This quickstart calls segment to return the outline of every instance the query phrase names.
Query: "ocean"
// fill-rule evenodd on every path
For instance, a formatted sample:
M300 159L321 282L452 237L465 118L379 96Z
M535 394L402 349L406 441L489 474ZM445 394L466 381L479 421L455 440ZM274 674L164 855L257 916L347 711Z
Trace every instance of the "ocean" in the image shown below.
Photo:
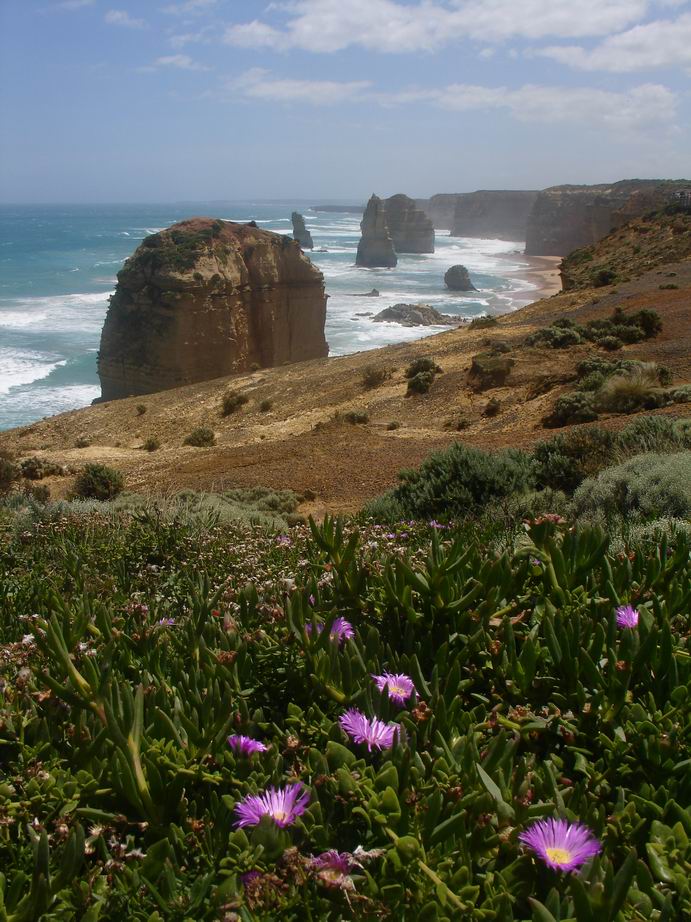
M396 270L355 268L354 261L360 233L359 215L347 213L318 213L309 210L313 202L204 202L164 205L0 206L0 430L27 424L40 418L87 405L101 393L95 366L101 328L119 268L144 237L182 219L200 214L238 221L255 220L260 227L281 233L292 233L291 211L302 211L316 248L309 256L324 274L328 295L326 333L331 355L342 355L418 338L446 329L442 327L408 328L388 323L373 323L371 315L397 302L430 304L444 313L467 317L510 311L528 300L532 284L512 274L526 267L521 242L449 237L447 231L437 231L434 255L401 255ZM457 262L467 267L478 292L452 294L443 287L444 271ZM357 297L374 288L380 291L378 299Z

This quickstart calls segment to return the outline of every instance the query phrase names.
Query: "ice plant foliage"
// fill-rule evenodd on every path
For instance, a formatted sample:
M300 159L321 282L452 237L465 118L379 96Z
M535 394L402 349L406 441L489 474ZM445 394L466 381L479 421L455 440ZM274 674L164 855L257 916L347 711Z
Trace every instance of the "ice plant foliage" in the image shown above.
M355 743L365 743L370 751L374 748L380 749L389 748L393 743L395 735L401 732L401 728L398 724L392 723L387 724L377 718L370 719L363 713L357 709L351 708L344 713L339 719L340 726Z
M310 799L309 793L300 782L288 784L285 788L270 787L262 795L247 795L235 808L238 818L234 825L240 827L258 825L264 815L270 817L281 829L293 824L305 811Z
M622 606L616 609L616 622L619 627L627 629L633 629L638 626L639 616L639 612L630 605Z
M576 870L601 851L601 843L586 826L578 822L573 823L560 819L549 818L534 823L519 836L519 840L536 854L548 867L568 872Z
M389 698L396 703L402 705L407 701L415 689L412 679L408 676L404 674L392 674L385 672L380 675L373 674L372 677L379 691L382 692L386 688Z
M228 737L228 744L238 754L246 756L250 756L256 753L268 751L268 747L263 743L244 735L232 735Z

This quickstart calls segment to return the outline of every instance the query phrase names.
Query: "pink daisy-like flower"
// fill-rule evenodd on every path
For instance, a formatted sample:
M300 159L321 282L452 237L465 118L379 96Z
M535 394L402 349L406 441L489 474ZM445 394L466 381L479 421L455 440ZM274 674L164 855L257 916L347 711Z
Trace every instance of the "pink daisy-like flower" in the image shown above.
M403 706L415 689L412 679L404 674L392 674L385 672L380 675L373 674L372 677L379 691L382 692L386 687L390 700Z
M340 726L355 743L366 743L369 751L374 747L380 750L392 746L395 735L401 733L400 725L393 723L387 724L377 718L369 719L359 710L352 708L345 712L339 719Z
M340 643L346 640L354 637L354 630L351 624L345 619L339 616L334 621L330 630L330 640L336 640ZM305 624L305 630L309 635L312 631L312 623ZM324 628L324 624L317 624L317 633L321 634Z
M288 784L285 788L270 787L262 795L247 795L235 808L238 818L234 825L238 827L258 825L263 816L269 816L279 828L284 828L294 823L296 819L304 813L310 798L310 794L300 782Z
M314 858L310 859L308 866L324 886L350 890L354 889L354 884L350 876L350 872L355 863L349 853L340 853L335 850L329 850Z
M627 629L633 629L638 626L639 616L639 612L630 605L622 606L616 609L616 622L619 627Z
M535 822L525 831L519 835L519 840L534 852L550 868L567 872L575 871L601 851L601 844L588 827L580 823L571 823L566 820L551 818Z
M244 735L237 735L235 734L228 737L228 743L235 752L241 755L250 756L256 753L268 751L268 747L263 743Z

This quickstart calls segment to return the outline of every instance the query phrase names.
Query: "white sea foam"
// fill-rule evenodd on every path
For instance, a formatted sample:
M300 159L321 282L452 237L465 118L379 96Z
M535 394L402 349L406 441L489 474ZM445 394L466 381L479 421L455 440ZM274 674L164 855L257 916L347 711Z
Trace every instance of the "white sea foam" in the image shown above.
M100 293L79 293L46 297L38 297L19 299L0 299L0 327L12 330L29 330L34 329L41 332L58 332L99 333L106 313L110 291Z
M8 394L12 389L26 385L45 378L56 368L66 363L65 359L53 354L1 347L0 352L0 395ZM3 415L5 401L3 399Z

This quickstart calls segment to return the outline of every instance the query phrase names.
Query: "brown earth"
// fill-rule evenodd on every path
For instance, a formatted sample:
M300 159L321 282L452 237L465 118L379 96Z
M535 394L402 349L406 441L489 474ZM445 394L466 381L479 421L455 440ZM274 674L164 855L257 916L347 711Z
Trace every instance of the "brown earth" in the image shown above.
M430 453L459 440L482 448L527 447L561 430L544 430L540 421L560 394L572 388L576 362L596 352L602 356L660 362L672 369L675 385L691 381L691 259L660 268L613 288L575 290L541 300L501 319L490 329L461 328L414 342L338 358L321 359L222 378L136 398L128 398L67 413L0 434L0 445L22 457L37 455L66 464L73 472L89 461L100 461L123 471L129 489L160 495L184 488L207 490L257 486L315 492L316 500L302 506L304 512L351 511L396 483L399 469L417 465ZM655 339L628 346L613 354L598 350L591 344L560 350L522 345L526 335L562 316L581 321L610 315L615 306L630 312L653 307L662 317L663 330ZM515 362L506 385L475 393L467 379L473 356L500 340L509 344ZM430 355L444 368L426 395L407 398L404 371L413 358ZM217 445L204 449L182 446L183 438L201 424L215 429ZM242 392L250 401L231 416L221 417L221 398L230 389ZM380 387L366 389L361 378L369 367L393 372ZM47 479L54 497L68 493L72 477ZM501 402L500 414L490 419L481 415L489 399L495 397ZM632 416L602 417L602 426L621 429ZM350 424L343 416L348 412L369 413L367 424ZM150 436L161 440L161 449L149 453L141 447ZM674 406L656 412L689 415L689 403ZM461 432L454 428L461 417L470 425ZM672 277L678 289L660 289ZM91 441L87 448L76 448L79 438ZM261 412L260 403L271 400L271 409ZM391 421L400 427L388 430Z

